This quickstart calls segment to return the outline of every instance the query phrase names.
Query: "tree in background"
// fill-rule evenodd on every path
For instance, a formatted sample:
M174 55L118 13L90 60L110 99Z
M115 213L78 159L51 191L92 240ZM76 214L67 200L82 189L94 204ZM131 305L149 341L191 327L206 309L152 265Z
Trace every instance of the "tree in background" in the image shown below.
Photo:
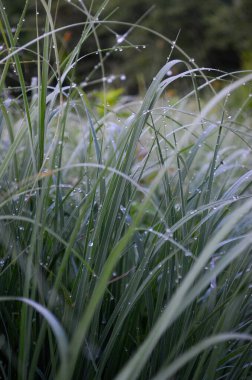
M146 11L151 10L140 22L142 26L150 28L174 41L179 33L177 44L199 65L230 71L242 68L249 69L252 64L252 37L250 32L252 20L252 9L250 0L213 0L209 1L195 0L138 0L129 0L125 2L121 0L114 0L109 2L101 17L110 20L117 20L119 24L113 23L100 26L97 31L102 49L109 49L115 45L117 36L124 36L131 27L119 23L123 22L136 23ZM127 83L132 92L137 92L140 83L149 82L157 70L165 61L170 52L170 45L158 36L136 26L120 44L120 49L111 50L110 57L114 59L107 60L106 68L109 74L119 74L123 73L129 76ZM72 0L72 5L67 1L52 0L52 6L57 12L57 25L65 25L85 21L85 14L78 10L79 2ZM96 42L94 38L85 43L83 54L91 54L88 59L83 60L78 76L85 79L85 72L90 72L90 68L96 65L97 56L91 53L97 50ZM63 49L71 49L76 43L80 36L80 28L69 29L69 34L57 34ZM12 2L6 1L6 5L12 24L16 24L24 4L24 0L13 0ZM35 28L34 10L27 14L27 32L20 36L20 45L25 40L30 39ZM101 4L100 0L90 1L84 1L87 8L92 5L93 14ZM43 8L38 0L41 10L40 22L43 27ZM34 1L30 0L30 9L34 9ZM94 77L102 74L98 70Z

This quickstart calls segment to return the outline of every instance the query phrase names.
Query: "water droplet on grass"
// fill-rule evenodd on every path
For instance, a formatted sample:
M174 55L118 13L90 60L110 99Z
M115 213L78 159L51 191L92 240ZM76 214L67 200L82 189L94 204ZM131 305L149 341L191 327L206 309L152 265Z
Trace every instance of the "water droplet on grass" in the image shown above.
M107 83L111 83L115 80L115 76L113 75L109 76L107 79Z
M118 44L122 43L125 39L125 35L116 35L116 40Z
M105 317L104 316L101 322L103 326L104 325L108 322L107 321Z
M190 215L192 215L196 213L198 211L196 210L191 210L190 213Z
M120 209L124 214L126 212L126 208L124 206L120 205Z
M180 204L175 204L175 206L174 207L176 211L180 211L181 207Z

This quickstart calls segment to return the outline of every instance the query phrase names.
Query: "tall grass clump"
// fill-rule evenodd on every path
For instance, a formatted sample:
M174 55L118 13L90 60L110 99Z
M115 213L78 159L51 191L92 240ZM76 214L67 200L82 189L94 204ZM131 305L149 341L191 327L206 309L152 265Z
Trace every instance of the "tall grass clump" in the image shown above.
M252 378L251 270L252 266L251 193L251 149L252 145L251 116L252 72L221 73L207 68L200 68L171 41L163 37L170 53L167 61L154 78L143 99L123 96L120 89L111 88L112 76L106 74L106 63L117 49L131 48L129 33L135 27L124 23L125 33L110 49L102 50L99 41L99 28L106 28L112 32L115 24L104 12L106 2L94 11L80 1L72 4L83 14L83 30L73 51L62 54L59 35L68 27L55 27L55 17L51 11L52 1L40 0L36 16L36 37L22 46L18 43L29 1L25 2L24 11L14 32L6 14L4 4L0 0L2 44L0 54L1 75L0 84L0 314L0 371L2 379L55 379L59 380L82 379L181 379L185 380L248 379ZM98 47L93 53L100 60L93 71L101 73L101 90L88 90L92 83L92 72L84 82L74 83L76 66L90 57L81 57L81 49L93 37ZM29 50L35 64L36 74L30 84L25 77L22 53ZM188 89L187 94L168 96L178 83ZM12 88L8 85L10 76L14 74L18 84ZM39 27L39 19L45 20L43 33ZM180 59L172 59L175 50ZM222 86L217 93L216 82Z

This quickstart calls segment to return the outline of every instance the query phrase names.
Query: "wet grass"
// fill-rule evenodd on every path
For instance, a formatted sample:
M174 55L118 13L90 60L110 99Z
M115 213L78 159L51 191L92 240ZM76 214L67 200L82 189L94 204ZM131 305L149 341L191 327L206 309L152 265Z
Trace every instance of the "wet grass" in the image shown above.
M106 76L104 63L108 56L97 46L103 89L100 93L87 91L89 83L74 84L73 78L81 47L101 24L112 25L109 21L100 21L104 4L95 16L80 1L79 6L86 18L80 39L73 51L62 61L60 57L57 36L50 10L51 2L40 1L45 10L45 30L42 36L29 43L29 49L35 49L37 75L30 86L25 82L20 52L28 46L16 47L26 8L13 35L3 4L0 0L1 22L0 26L5 48L1 49L0 110L0 195L0 372L3 379L129 379L229 379L251 379L251 241L251 177L251 72L226 74L220 72L217 81L211 69L199 68L185 53L183 59L169 59L153 79L143 99L126 97L110 88L112 76ZM18 96L5 84L13 67L19 80ZM186 82L187 94L169 97L168 91L181 82ZM221 91L216 92L215 82L222 83ZM171 41L171 53L178 47Z

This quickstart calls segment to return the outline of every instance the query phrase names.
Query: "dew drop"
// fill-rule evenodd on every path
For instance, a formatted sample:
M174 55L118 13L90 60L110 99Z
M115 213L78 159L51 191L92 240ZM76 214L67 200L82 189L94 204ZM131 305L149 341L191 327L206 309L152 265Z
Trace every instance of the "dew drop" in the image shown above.
M177 205L176 203L174 207L176 211L180 211L181 207L179 206L181 205L177 203Z
M109 76L107 79L107 83L111 83L115 80L115 76L113 75Z
M126 212L126 208L124 206L120 205L120 209L124 214Z
M116 40L118 44L122 43L125 39L125 35L116 35Z

